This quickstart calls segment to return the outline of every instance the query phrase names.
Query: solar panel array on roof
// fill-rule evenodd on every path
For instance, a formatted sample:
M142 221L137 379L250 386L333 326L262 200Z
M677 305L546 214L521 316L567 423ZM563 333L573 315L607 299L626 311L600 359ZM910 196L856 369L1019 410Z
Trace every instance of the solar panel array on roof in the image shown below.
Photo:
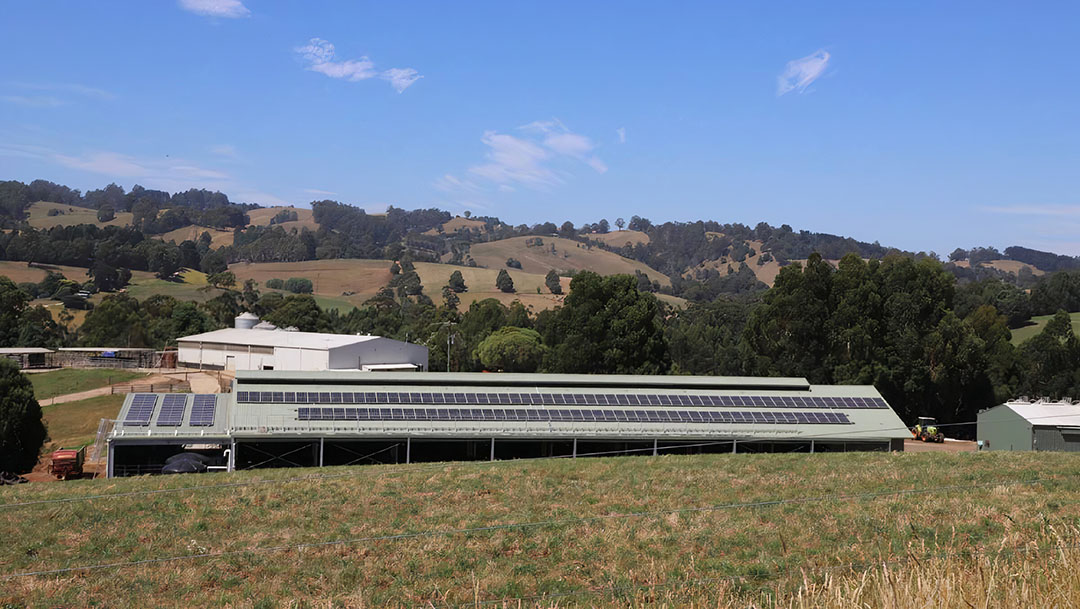
M198 394L194 396L189 424L192 426L210 426L214 425L216 415L217 395L213 394Z
M299 407L296 419L303 421L506 421L555 422L646 423L710 423L733 424L853 424L844 413L822 412L724 411L644 410L613 409L609 410L577 409L512 409L406 408L345 408Z
M154 394L135 394L124 420L122 424L130 426L148 426L152 416L156 407L158 396Z
M618 406L675 406L842 409L887 409L889 405L881 398L847 397L706 395L663 394L494 393L359 392L239 391L236 400L241 403L290 404L374 404L451 405Z
M157 425L162 426L181 426L187 406L188 395L182 394L171 394L164 396L162 407L157 419Z

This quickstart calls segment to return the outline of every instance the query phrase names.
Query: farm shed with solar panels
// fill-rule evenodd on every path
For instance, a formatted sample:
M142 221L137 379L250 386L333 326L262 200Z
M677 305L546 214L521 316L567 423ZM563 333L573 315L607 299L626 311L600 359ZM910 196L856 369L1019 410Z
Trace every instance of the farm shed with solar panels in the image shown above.
M823 452L853 450L900 450L911 433L872 386L813 385L799 378L440 373L408 374L346 371L240 371L231 393L213 395L137 394L128 396L108 440L110 476L155 473L169 456L190 450L202 453L223 469L525 458L627 453L634 454L716 452Z

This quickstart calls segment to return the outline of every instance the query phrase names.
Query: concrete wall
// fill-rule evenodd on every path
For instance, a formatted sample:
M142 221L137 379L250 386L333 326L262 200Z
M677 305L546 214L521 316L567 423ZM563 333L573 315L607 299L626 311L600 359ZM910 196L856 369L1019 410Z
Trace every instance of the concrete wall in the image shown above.
M180 366L195 368L238 370L260 370L268 366L278 369L276 349L272 350L264 347L248 347L180 342L178 346L178 362ZM302 368L306 370L320 370L325 368ZM325 351L323 351L323 362L325 362Z
M1011 450L1028 451L1033 449L1033 432L1031 424L1008 407L1003 404L977 414L977 439L984 442L984 450L1006 451Z
M329 352L325 350L304 349L293 347L275 347L274 360L274 370L290 370L315 371L328 369Z
M425 346L388 339L380 337L347 346L334 348L330 350L329 365L330 369L360 369L363 365L378 364L391 364L410 363L419 366L421 371L426 371L428 367L428 350Z

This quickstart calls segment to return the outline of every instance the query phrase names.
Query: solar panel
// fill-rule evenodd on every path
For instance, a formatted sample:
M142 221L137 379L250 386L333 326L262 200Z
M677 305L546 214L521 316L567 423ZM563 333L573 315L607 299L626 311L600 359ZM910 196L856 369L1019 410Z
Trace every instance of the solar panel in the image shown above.
M186 410L188 396L183 394L171 394L164 397L162 407L157 419L157 425L162 426L181 426L184 414Z
M133 398L124 421L124 425L137 426L148 426L156 406L158 396L154 394L135 394Z
M669 422L739 424L851 424L844 413L798 413L763 411L698 411L665 409L644 411L587 409L578 410L530 409L414 408L359 408L299 407L297 411L297 419L303 421L329 420L334 421L358 420L395 421L486 421L632 423L665 423Z
M217 395L213 394L198 394L194 396L189 423L192 426L210 426L214 425L216 415Z
M236 398L239 403L332 404L382 404L443 405L560 406L564 405L597 406L617 405L624 406L722 407L840 409L887 409L887 403L879 398L799 396L736 396L669 394L615 394L485 393L347 392L279 392L239 391Z

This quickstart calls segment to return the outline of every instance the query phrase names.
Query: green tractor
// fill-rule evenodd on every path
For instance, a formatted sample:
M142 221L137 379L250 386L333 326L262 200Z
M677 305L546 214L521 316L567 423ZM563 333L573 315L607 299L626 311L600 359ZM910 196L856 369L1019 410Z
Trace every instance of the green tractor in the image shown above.
M920 441L927 442L944 443L944 435L939 429L935 418L931 417L919 417L916 426L911 429L914 437Z

